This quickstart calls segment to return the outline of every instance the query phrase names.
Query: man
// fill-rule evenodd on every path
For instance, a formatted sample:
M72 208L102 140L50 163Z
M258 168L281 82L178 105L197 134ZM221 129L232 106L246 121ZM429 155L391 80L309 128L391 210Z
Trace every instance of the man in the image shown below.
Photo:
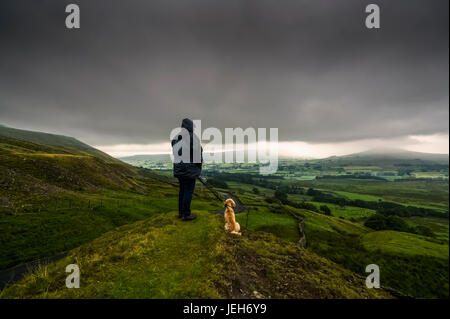
M194 125L192 120L186 118L182 120L181 128L186 130L189 133L184 135L181 133L171 141L174 155L174 163L173 167L174 177L178 178L180 190L179 191L179 217L184 221L190 221L196 219L196 216L191 213L190 207L195 187L196 180L200 175L202 168L202 163L203 159L202 155L202 151L199 138L193 133ZM187 154L184 154L185 161L182 160L183 154L183 149L189 150L189 159L187 159Z

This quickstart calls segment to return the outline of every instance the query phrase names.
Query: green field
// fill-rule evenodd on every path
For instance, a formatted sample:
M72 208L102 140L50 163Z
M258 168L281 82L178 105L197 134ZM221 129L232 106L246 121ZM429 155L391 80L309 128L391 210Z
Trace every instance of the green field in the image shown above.
M297 222L291 217L289 215L272 213L267 207L256 207L248 213L239 214L236 219L242 227L248 226L246 227L251 230L268 232L273 234L280 238L293 242L297 242L299 239L299 235Z
M406 205L412 205L420 207L426 207L448 212L448 181L389 181L367 180L351 180L343 179L341 180L320 180L297 182L300 186L337 192L342 192L348 196L355 196L361 199L367 198L376 199L381 198L386 201L390 201L400 203Z
M365 194L353 193L342 191L336 191L335 193L349 199L355 200L353 199L359 199L369 201L374 201L376 202L383 199L381 197Z
M375 214L375 211L370 209L363 208L350 206L341 207L337 205L331 204L326 204L331 210L331 212L333 216L355 221L355 222L363 220L368 217L369 217L374 214ZM319 206L324 205L324 203L316 202L310 202L316 205L316 207L321 207Z
M364 235L361 241L364 247L369 251L380 251L385 254L412 256L427 256L441 258L447 254L449 250L448 242L444 244L444 242L413 234L405 233L394 231L377 231Z
M430 228L438 239L446 239L448 242L449 236L449 223L448 219L435 218L429 217L411 217L409 218L405 218L405 221L412 226L417 226L421 225Z

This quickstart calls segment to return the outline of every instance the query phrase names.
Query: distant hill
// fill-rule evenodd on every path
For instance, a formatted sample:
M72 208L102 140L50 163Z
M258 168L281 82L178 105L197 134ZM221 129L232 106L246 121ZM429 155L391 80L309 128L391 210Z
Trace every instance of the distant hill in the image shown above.
M379 165L383 166L388 165L420 165L439 165L448 167L449 161L449 154L439 154L415 152L397 149L378 148L362 152L343 156L333 156L325 159L322 161L332 161L340 164L341 165Z
M398 149L380 148L376 148L370 150L350 155L347 157L380 157L389 158L404 159L417 160L432 161L444 163L448 163L449 159L449 154L442 154L430 153L416 152Z

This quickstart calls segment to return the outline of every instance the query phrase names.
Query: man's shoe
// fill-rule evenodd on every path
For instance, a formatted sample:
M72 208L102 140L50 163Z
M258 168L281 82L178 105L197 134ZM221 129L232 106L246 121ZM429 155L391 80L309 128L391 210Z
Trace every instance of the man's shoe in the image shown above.
M185 221L191 221L196 219L197 217L195 215L191 214L187 216L184 216L182 220Z

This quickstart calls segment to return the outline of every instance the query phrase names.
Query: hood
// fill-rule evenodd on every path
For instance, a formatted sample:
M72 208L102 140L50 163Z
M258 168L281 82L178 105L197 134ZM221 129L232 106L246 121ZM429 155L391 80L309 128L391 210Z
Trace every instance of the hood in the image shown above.
M182 122L181 127L186 129L187 130L191 133L193 133L193 121L190 119L186 118L182 120Z

